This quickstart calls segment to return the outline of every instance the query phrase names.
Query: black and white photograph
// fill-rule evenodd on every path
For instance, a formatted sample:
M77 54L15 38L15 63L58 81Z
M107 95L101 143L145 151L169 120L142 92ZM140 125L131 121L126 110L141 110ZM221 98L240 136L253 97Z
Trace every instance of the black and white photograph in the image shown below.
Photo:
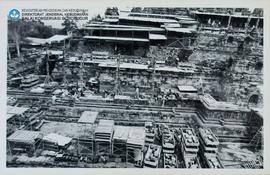
M8 9L6 43L6 101L6 113L4 119L6 124L5 139L6 168L148 168L171 169L264 169L264 120L263 110L265 97L263 92L265 67L264 60L264 8L248 7L233 7L163 6L130 6L116 5L93 8L85 6L79 9L71 6L68 8L14 8Z

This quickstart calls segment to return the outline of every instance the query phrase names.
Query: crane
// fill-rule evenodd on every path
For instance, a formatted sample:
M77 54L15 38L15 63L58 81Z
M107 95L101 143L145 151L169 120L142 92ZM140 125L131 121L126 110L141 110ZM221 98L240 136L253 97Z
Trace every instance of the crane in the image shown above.
M45 56L46 64L46 76L44 82L45 85L49 85L49 83L53 81L53 80L49 72L49 55L50 53L48 51L48 45L47 43L45 47L46 51L46 58Z
M64 44L63 53L63 84L65 88L67 87L68 83L67 79L66 78L66 66L65 62L66 56L65 58L66 54L65 56L66 52L65 54L66 48Z
M116 75L115 84L114 91L116 95L122 94L122 92L120 88L120 78L119 74L120 68L120 62L121 56L119 53L118 56L116 59Z
M84 65L84 58L85 60L84 56L80 57L82 58L80 62L79 78L78 85L80 88L86 87L85 86L84 79L83 79Z

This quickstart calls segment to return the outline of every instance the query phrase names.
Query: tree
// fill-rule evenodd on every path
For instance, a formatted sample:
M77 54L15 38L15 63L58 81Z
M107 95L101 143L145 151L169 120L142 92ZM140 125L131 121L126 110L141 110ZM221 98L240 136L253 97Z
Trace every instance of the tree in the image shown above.
M40 21L36 21L38 22L35 22L35 28L37 33L36 34L37 37L44 38L48 38L52 36L53 36L53 31L51 26L48 26L44 25L44 23Z
M9 39L11 39L15 44L18 58L21 58L20 48L20 44L22 40L26 37L31 27L31 26L28 22L20 20L16 21L8 20L8 35Z
M20 59L20 42L21 38L20 34L21 26L20 27L21 23L20 21L8 21L8 36L12 39L15 44L17 52L17 55Z
M69 35L69 34L73 35L71 34L78 28L75 20L71 20L67 18L66 18L62 24L60 25L64 26L63 30L65 31L65 34Z
M54 33L52 27L50 26L46 26L43 22L39 20L40 21L32 21L28 22L31 24L31 32L29 31L27 35L27 36L31 37L42 38L48 38L52 36L53 36Z
M14 43L16 47L17 55L20 59L21 57L20 49L21 49L20 45L22 41L26 41L25 38L28 37L47 38L51 37L53 35L53 31L52 27L46 26L45 26L43 22L39 21L33 21L35 20L30 21L26 21L22 20L15 21L9 20L8 23L8 39L14 42Z
M63 30L66 35L70 35L72 37L74 31L78 28L75 20L71 20L67 18L66 18L62 24L60 25L64 26ZM67 48L70 48L70 39L69 42L67 44Z
M115 7L110 8L112 7L108 7L105 12L105 16L106 15L118 16L119 15L118 10L118 9L119 8Z
M253 10L253 14L256 16L262 16L263 14L263 9L261 8L256 8Z

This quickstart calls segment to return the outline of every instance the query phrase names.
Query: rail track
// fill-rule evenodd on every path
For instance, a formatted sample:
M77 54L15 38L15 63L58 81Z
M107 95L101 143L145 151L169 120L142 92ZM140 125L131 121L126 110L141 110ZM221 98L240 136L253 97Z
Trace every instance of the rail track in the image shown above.
M184 113L196 114L196 112L195 108L172 107L166 106L143 105L133 104L124 104L108 102L92 101L88 100L90 101L74 101L72 105L71 106L66 104L66 103L61 102L61 101L55 104L54 107L59 108L65 108L65 109L69 108L82 109L86 110L88 109L95 110L110 111L114 111L119 112L117 111L136 112L142 112L157 113L162 112L164 115L164 113L173 114L178 117L180 115ZM45 94L35 94L27 92L20 90L8 90L7 93L9 95L17 98L28 99L46 99L50 100L51 98L49 95ZM218 136L220 142L235 142L248 143L251 139L246 137L232 136L227 136L221 135L223 136ZM118 120L115 122L119 123L124 124L134 123L134 121L129 121ZM138 122L139 126L142 122ZM50 106L51 105L46 106L49 108ZM77 118L76 116L74 119ZM169 121L168 124L170 123Z
M18 98L24 98L29 99L34 98L49 99L52 97L47 94L37 94L28 92L21 90L7 90L7 95Z
M66 107L80 108L93 108L111 110L129 110L139 111L158 112L165 112L178 114L181 113L195 113L195 108L184 108L180 107L158 106L148 105L128 104L122 104L118 103L104 102L92 101L88 100L90 101L75 101L71 106L66 104L62 102L55 103L55 107L61 107L68 108ZM52 98L46 94L36 94L27 92L20 90L9 90L8 89L7 94L13 97L21 99L46 99L50 100Z
M80 107L95 108L99 108L115 110L133 110L140 111L159 112L165 112L178 114L179 113L195 113L195 108L187 108L173 107L163 106L165 107L160 106L144 105L139 105L135 104L129 105L121 104L117 104L102 102L76 102L74 105L74 107Z

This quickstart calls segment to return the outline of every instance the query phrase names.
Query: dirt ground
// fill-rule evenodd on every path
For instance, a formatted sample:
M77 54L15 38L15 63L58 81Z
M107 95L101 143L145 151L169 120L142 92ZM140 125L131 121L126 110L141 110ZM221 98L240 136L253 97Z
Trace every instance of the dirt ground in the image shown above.
M229 144L224 144L220 145L219 149L219 153L218 153L222 162L226 169L227 168L235 168L233 167L238 166L242 163L246 161L252 161L256 160L258 153L253 151L247 147L249 145L242 143L231 143Z
M41 132L45 134L54 133L65 136L69 137L74 138L78 137L84 134L84 131L91 132L92 130L92 129L91 125L83 125L78 123L74 123L56 122L47 122L49 123L44 123L40 130Z

